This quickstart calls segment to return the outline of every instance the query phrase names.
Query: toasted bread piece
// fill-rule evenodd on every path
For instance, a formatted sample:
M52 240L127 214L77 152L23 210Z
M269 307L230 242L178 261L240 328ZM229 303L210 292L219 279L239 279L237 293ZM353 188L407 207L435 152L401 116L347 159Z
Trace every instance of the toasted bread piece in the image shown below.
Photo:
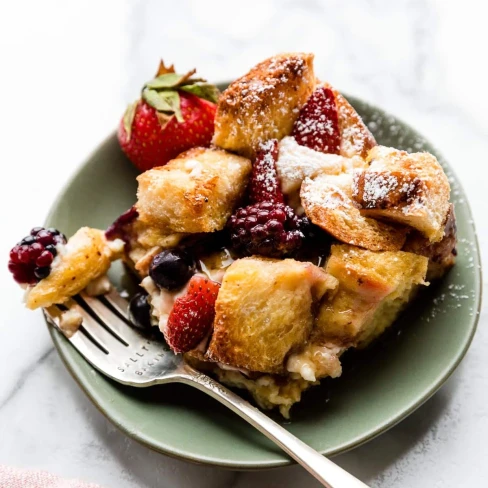
M176 247L183 239L189 235L185 233L178 233L166 234L158 227L148 225L137 218L126 227L124 237L127 243L124 260L131 270L135 272L141 279L147 276L149 271L149 266L154 256L165 249L170 249Z
M329 85L326 85L333 90L336 99L339 129L341 134L340 154L345 157L350 158L357 156L364 158L367 156L369 150L377 145L376 140L362 120L360 116L343 95Z
M183 153L164 166L149 170L139 176L138 200L136 206L139 216L139 220L149 228L157 228L157 233L165 235L188 233L214 232L223 228L232 212L244 193L251 170L251 163L248 159L234 155L222 150L205 148L195 148Z
M86 227L82 227L69 240L64 249L54 261L51 272L48 277L40 281L26 292L25 301L27 307L31 309L42 307L48 307L54 304L61 304L84 289L91 281L103 275L108 271L111 261L121 257L123 250L123 242L119 240L113 241L106 241L103 231Z
M251 257L235 261L226 271L217 299L213 334L206 354L207 358L236 368L269 373L283 373L285 369L285 359L287 355L303 346L311 331L314 319L312 305L336 285L336 281L319 268L310 263L299 262L291 259L279 260Z
M300 109L314 90L316 82L313 67L313 54L305 53L284 53L270 58L258 64L245 75L233 82L220 96L215 122L215 131L213 143L218 146L253 159L259 144L273 138L279 139L290 134Z
M354 169L366 168L367 164L364 160L357 156L349 158L334 154L326 154L316 151L305 146L299 145L293 137L287 136L280 141L279 146L279 153L276 168L283 193L290 198L299 192L302 182L306 177L310 177L319 171L322 173L336 175L345 172L350 172Z
M353 197L362 207L364 216L386 219L390 221L410 226L418 230L432 242L437 242L441 240L444 234L444 225L449 207L450 186L446 175L435 157L428 153L410 153L382 146L377 146L368 153L367 160L370 164L369 168L355 172Z
M425 284L428 261L426 257L402 251L392 252L374 252L347 245L333 245L325 268L326 272L337 278L339 285L337 292L322 302L317 318L312 340L316 343L334 343L346 346L364 346L380 334L393 322L412 296L418 285Z
M340 241L358 246L374 251L390 251L402 249L406 236L406 229L396 227L362 216L357 205L352 199L352 174L331 175L320 173L312 178L306 178L303 182L300 195L302 204L306 214L312 222L331 234Z
M441 241L432 244L428 239L418 232L413 232L409 235L403 249L402 250L425 256L429 259L427 275L427 280L430 281L441 278L455 263L457 253L456 248L457 241L456 232L456 220L454 210L454 205L450 204L448 213L444 227L444 236Z

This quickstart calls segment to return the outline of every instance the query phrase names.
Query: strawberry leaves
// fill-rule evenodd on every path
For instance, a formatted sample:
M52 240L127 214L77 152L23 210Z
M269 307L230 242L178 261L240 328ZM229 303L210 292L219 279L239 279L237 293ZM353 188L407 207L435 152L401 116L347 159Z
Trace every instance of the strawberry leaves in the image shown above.
M179 89L191 93L205 100L209 101L213 103L217 103L220 92L216 86L203 81L192 84L184 85Z
M184 91L186 92L213 103L217 102L219 91L215 86L208 83L204 79L195 77L196 69L191 70L184 74L180 74L176 73L173 65L166 67L163 61L161 61L155 78L147 82L144 86L142 92L142 99L157 111L163 125L173 114L178 122L183 122L183 117L181 112L179 91Z
M127 135L127 139L130 140L132 128L133 121L135 116L136 109L139 101L135 101L128 106L123 116L123 124L125 131Z
M180 98L176 90L172 90L158 91L145 88L142 93L143 100L158 111L168 115L174 114L178 122L183 122L180 106Z
M183 85L189 81L192 75L196 73L196 69L194 69L183 75L175 73L168 73L160 75L146 83L145 87L156 90L160 89L171 88L176 88L179 86ZM191 81L201 81L203 80L198 78Z

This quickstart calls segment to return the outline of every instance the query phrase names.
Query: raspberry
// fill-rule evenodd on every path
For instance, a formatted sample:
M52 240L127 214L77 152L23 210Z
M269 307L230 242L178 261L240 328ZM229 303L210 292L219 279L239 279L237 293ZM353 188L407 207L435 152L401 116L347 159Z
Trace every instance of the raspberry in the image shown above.
M277 139L273 139L261 144L258 151L253 165L249 191L249 195L251 203L265 202L284 203L284 199L277 176L276 163L279 151Z
M56 245L66 243L66 237L56 229L52 228L35 227L31 230L30 235L24 238L15 246L10 250L8 268L14 279L20 284L26 284L33 285L50 274L51 269L51 265L57 253Z
M302 245L311 225L306 217L297 217L292 208L281 203L261 202L238 210L230 219L229 224L232 245L235 251L242 255L252 255L257 254L272 257L284 257L297 251Z

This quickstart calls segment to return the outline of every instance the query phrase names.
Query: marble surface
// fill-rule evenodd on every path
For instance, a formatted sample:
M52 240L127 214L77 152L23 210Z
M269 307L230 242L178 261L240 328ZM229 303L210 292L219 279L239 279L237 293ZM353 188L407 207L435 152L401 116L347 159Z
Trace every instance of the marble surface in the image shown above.
M113 129L127 102L136 97L141 83L153 74L158 56L175 62L182 68L199 67L202 74L215 81L236 76L267 55L286 50L308 50L316 53L316 71L341 89L376 103L414 125L439 147L456 170L470 197L484 259L488 252L485 156L488 152L487 98L488 70L482 47L488 45L487 6L474 0L459 2L424 0L293 1L228 2L210 1L101 1L65 2L48 0L0 3L0 50L3 70L0 79L0 132L3 181L0 199L4 222L0 236L0 255L5 257L12 243L31 226L42 222L58 190L91 149ZM125 437L100 414L77 387L54 352L40 313L27 312L20 303L21 293L11 282L5 266L0 267L2 318L0 330L0 463L46 469L66 477L79 477L113 488L160 487L307 487L318 486L299 466L264 472L239 473L192 465L156 454ZM376 488L479 487L486 486L488 467L483 439L488 438L488 355L487 311L484 307L475 340L460 368L437 394L404 422L365 446L335 458L338 463Z

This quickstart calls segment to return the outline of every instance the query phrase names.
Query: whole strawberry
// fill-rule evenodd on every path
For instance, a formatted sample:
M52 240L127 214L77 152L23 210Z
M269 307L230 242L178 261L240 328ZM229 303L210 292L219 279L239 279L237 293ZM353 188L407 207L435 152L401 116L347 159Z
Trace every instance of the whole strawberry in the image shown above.
M170 348L176 353L184 353L196 347L205 337L211 329L215 314L215 304L220 286L219 284L200 275L195 275L190 280L187 293L182 297L176 299L168 319L167 325L163 333L166 341Z
M142 90L141 98L128 107L119 125L118 138L121 147L133 164L142 172L157 166L162 166L182 152L196 146L209 146L213 135L218 89L201 78L192 78L196 71L194 70L182 75L175 73L174 66L166 67L162 61L155 78L145 84Z

